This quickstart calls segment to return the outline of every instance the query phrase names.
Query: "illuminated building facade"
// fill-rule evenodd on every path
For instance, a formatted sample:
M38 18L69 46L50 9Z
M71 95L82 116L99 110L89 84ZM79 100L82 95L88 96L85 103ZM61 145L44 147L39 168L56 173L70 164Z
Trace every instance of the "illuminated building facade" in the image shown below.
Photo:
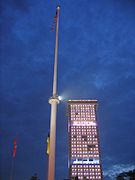
M69 169L69 174L70 180L74 179L78 177L79 180L102 180L102 172L100 158L99 141L98 130L96 113L97 105L97 100L68 100L68 123L69 145L69 159L68 163Z

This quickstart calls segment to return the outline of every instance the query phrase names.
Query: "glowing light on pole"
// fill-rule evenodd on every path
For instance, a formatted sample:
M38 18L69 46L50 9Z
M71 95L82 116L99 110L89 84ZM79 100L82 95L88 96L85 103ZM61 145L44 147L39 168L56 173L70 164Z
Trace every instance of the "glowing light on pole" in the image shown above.
M60 97L59 95L58 98L61 102L62 98L61 95Z
M51 110L50 127L50 149L49 154L48 171L48 180L54 180L55 178L55 154L56 138L56 122L57 106L58 102L59 104L59 99L57 95L57 69L58 53L58 35L59 19L59 14L60 8L61 7L57 6L56 11L56 17L55 15L56 21L56 33L55 50L54 65L54 69L53 86L53 94L51 98L50 97L49 102L51 105Z

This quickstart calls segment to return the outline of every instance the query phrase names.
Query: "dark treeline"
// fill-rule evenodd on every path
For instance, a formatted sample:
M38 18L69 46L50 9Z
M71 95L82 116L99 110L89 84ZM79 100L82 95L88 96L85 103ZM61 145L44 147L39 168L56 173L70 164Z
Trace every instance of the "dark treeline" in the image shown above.
M128 178L130 180L135 180L135 169L127 172L123 172L119 174L116 178L116 180L125 180L125 177L127 179Z

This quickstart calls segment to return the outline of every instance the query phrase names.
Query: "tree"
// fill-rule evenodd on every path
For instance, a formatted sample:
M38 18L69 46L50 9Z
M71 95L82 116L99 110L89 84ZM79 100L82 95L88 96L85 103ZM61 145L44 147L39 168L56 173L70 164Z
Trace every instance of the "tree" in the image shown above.
M35 172L34 176L31 177L30 180L39 180L36 173Z
M116 178L116 180L126 180L128 177L128 180L135 180L135 169L127 172L123 172L119 174Z

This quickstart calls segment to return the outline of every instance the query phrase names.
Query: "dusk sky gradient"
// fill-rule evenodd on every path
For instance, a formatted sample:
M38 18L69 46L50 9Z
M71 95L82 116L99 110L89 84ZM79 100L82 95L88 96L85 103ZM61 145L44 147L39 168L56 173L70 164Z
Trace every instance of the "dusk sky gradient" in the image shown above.
M0 77L0 158L0 180L9 180L10 175L13 145L14 138L17 138L17 152L15 160L15 173L14 180L29 180L34 173L38 174L40 180L47 180L48 158L46 152L46 141L49 130L50 112L50 106L47 101L52 94L53 67L54 55L55 33L51 32L51 28L55 14L57 4L60 4L59 54L58 57L58 95L62 96L64 101L58 105L57 124L57 141L56 164L56 180L62 180L68 177L68 169L67 165L68 159L67 109L65 100L70 99L97 99L99 103L98 110L98 120L100 136L101 155L104 175L106 180L113 180L116 174L124 170L126 171L135 168L135 0L65 0L61 1L47 0L1 0L0 15L0 62L1 66Z

